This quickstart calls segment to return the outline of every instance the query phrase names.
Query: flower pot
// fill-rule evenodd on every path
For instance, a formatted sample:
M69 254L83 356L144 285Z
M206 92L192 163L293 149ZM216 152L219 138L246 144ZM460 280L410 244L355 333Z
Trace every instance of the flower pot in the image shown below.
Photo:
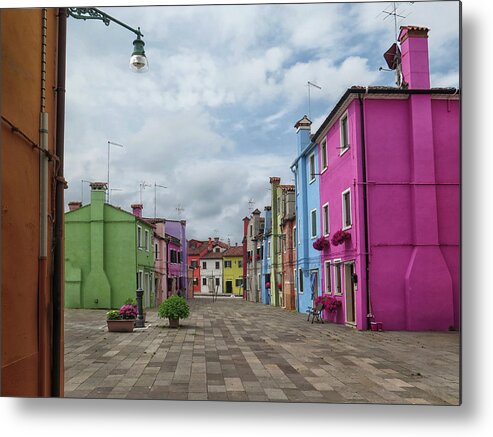
M372 322L374 321L370 322L371 330L372 331L381 331L383 330L383 326L382 322Z
M179 319L173 319L169 318L168 321L169 319L169 327L172 328L178 328L179 326Z
M135 319L122 319L118 320L107 320L107 325L109 333L110 332L133 332L135 321Z

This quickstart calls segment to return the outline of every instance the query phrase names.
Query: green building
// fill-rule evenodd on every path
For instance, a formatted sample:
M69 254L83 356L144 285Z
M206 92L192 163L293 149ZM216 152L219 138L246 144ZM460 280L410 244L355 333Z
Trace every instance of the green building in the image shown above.
M144 306L149 307L155 303L154 273L153 226L140 218L142 205L134 205L134 214L105 203L107 183L91 182L91 203L84 206L79 202L69 203L70 211L65 214L65 308L118 308L124 304L127 299L136 297L136 289L140 287L144 290Z

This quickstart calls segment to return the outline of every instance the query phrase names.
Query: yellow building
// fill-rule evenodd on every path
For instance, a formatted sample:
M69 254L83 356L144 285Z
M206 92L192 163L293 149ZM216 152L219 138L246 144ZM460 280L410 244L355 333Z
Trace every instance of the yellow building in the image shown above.
M234 246L222 253L223 265L223 294L232 294L242 296L243 294L242 282L243 274L243 268L242 264L243 260L243 246Z

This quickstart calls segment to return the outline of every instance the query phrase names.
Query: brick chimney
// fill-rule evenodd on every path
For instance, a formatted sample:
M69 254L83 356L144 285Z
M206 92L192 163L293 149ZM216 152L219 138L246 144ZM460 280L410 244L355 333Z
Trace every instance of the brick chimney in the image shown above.
M82 207L82 202L76 201L72 201L68 203L69 211L73 211L78 209Z
M131 206L133 215L140 218L142 217L142 213L143 205L141 204L132 204Z
M429 29L425 27L413 26L401 26L398 39L401 46L401 61L403 80L409 89L430 89L430 79L428 47L428 35Z

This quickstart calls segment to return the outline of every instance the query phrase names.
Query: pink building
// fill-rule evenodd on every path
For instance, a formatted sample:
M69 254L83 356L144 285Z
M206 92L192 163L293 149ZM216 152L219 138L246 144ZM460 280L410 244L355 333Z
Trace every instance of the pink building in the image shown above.
M320 167L320 219L325 241L318 245L322 255L322 289L342 303L339 309L324 316L335 322L353 325L359 329L368 329L370 322L381 322L384 330L436 330L459 329L460 311L460 102L458 90L430 88L428 56L428 29L405 25L400 32L402 78L400 87L353 87L349 88L312 138L317 145Z
M167 256L168 254L167 263L167 295L168 297L174 294L177 294L180 289L181 266L182 262L186 263L186 259L182 260L181 244L179 239L173 236L166 234L165 239L167 246Z
M168 246L165 231L165 219L159 218L144 218L145 221L154 225L155 226L154 233L154 256L155 262L154 269L155 267L154 278L155 283L154 285L156 300L156 307L165 300L167 296L167 283L168 271L167 264Z

